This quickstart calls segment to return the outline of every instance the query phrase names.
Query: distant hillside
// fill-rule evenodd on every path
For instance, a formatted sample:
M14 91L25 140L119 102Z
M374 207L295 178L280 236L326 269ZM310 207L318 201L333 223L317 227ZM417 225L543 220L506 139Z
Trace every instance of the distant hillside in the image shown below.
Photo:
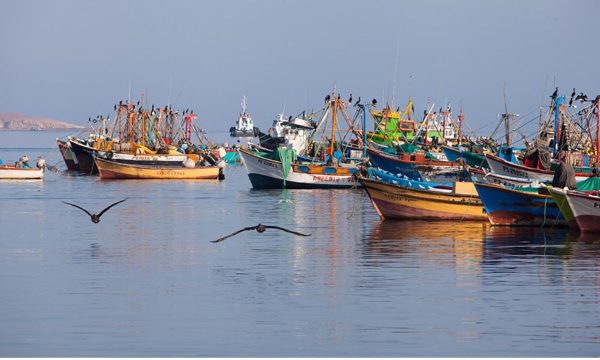
M53 119L42 117L31 116L15 113L0 113L0 131L7 131L48 130L77 129L85 128L85 127L64 122Z

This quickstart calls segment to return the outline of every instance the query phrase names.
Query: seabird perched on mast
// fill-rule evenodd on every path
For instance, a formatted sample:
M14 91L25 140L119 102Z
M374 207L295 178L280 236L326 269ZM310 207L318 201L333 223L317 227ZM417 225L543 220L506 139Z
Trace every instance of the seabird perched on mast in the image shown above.
M556 100L556 99L558 95L558 87L556 87L555 90L551 96L550 96L552 100Z

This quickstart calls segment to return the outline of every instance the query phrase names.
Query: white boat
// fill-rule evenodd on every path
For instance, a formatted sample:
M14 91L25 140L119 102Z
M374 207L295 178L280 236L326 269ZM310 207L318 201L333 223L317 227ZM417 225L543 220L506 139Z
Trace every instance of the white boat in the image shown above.
M539 181L527 178L514 177L496 174L491 172L488 172L483 169L470 167L468 170L469 173L473 182L492 184L502 185L507 187L524 186L541 186Z
M581 232L600 232L600 197L598 196L577 191L565 190L564 194L572 214Z
M17 163L10 165L4 164L0 165L0 180L39 180L43 179L44 174L45 162L43 159L39 159L35 167L30 167L28 164L28 159L26 156L22 156Z
M527 179L534 181L545 182L552 182L554 175L554 171L550 170L546 170L528 167L523 165L513 163L491 154L486 154L485 156L491 171L495 174L509 177ZM589 178L590 174L577 172L575 175L577 181L581 181Z
M253 188L279 188L300 189L323 188L348 188L359 185L354 175L357 170L355 167L343 166L329 166L295 163L284 164L280 161L268 158L264 153L242 149L239 150L241 156L242 162L247 172Z
M286 119L283 113L280 113L273 122L272 126L267 134L261 133L259 134L260 146L266 148L273 149L281 145L294 149L299 154L303 154L309 143L315 128L311 122L299 116L293 117L291 116Z
M247 108L246 97L244 96L241 104L242 106L242 111L239 116L235 126L230 128L230 137L254 137L258 136L259 129L254 127L252 119L247 112Z
M32 168L19 168L12 165L0 165L0 179L3 180L11 179L12 180L22 179L26 180L30 180L34 179L39 180L43 179L44 173L44 169Z

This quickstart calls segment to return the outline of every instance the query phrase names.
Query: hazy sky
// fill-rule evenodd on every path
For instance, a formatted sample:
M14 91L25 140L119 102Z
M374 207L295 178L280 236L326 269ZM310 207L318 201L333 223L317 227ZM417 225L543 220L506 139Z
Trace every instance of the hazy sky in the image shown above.
M422 113L428 100L439 106L449 100L456 114L461 101L468 125L484 136L493 130L504 107L503 88L505 83L509 110L521 114L523 120L530 119L542 103L546 104L555 84L568 96L574 88L593 97L600 93L600 1L420 1L257 1L125 1L56 1L0 0L0 112L17 112L48 117L84 125L89 116L111 113L113 104L127 97L130 83L135 101L143 92L152 104L165 105L169 99L179 109L192 108L198 113L200 126L210 131L227 130L237 120L242 94L247 95L249 110L256 124L264 130L284 107L288 115L319 108L335 83L343 97L377 98L380 104L390 100L396 68L396 103L402 105L411 94L417 113ZM396 66L398 43L400 51Z

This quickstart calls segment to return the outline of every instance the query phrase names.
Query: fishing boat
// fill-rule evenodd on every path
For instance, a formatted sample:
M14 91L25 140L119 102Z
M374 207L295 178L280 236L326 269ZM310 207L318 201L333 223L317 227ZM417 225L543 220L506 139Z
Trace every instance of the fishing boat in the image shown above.
M554 176L554 170L548 170L529 167L523 165L510 162L495 155L487 154L485 156L492 172L496 174L504 176L535 180L541 182L551 182ZM576 172L575 176L577 181L581 181L589 178L591 174L591 170L588 172Z
M317 188L349 188L358 185L354 175L357 171L357 167L347 166L320 165L308 162L296 162L293 150L281 147L269 153L246 149L239 149L243 164L246 169L253 188L261 189L268 188L308 189Z
M259 133L259 129L254 127L252 119L247 111L247 104L245 95L244 95L241 103L242 107L242 111L239 116L235 126L230 128L230 137L256 137Z
M413 184L413 181L404 179L391 175L378 175L382 173L373 173L371 169L371 175L367 176L359 175L358 180L366 190L375 209L382 219L408 219L431 220L466 220L487 221L487 215L471 182L453 182L451 186L422 183Z
M61 155L66 166L68 171L78 171L80 170L78 162L76 157L74 153L71 148L70 142L62 140L57 137L56 141L60 151Z
M182 112L172 109L169 105L162 108L155 108L153 104L150 109L144 108L143 102L134 104L127 101L120 101L114 108L116 112L114 123L109 130L106 124L110 118L102 116L90 121L102 123L101 129L93 129L85 140L74 136L69 137L69 144L75 154L81 172L88 174L98 174L94 159L99 158L119 163L146 166L171 167L179 168L187 160L198 161L200 157L204 158L213 165L217 165L218 161L212 154L207 145L208 141L202 134L201 130L194 124L198 116L193 110L187 109ZM192 132L195 132L201 144L197 145L191 142Z
M578 225L574 215L567 200L566 195L566 190L564 189L548 186L548 191L554 200L567 224L571 228L578 229Z
M463 149L461 149L454 147L442 145L441 148L445 155L448 160L455 162L459 160L459 159L463 159L465 163L471 167L473 167L489 169L489 166L483 153L477 153Z
M299 115L294 117L290 116L286 119L283 113L279 114L273 122L272 126L267 133L259 132L259 138L260 146L266 149L274 149L280 146L283 146L294 149L299 154L304 152L310 142L315 126L310 120L306 118L306 113L304 112Z
M330 138L319 141L313 139L304 154L298 154L293 148L281 147L269 152L263 151L241 149L240 154L253 188L291 188L298 189L321 188L348 188L359 185L353 175L357 170L356 159L352 159L353 149L347 147L349 143L343 140L348 131L342 134L337 121L337 114L341 113L354 135L358 135L354 130L353 123L345 109L347 104L334 89L333 93L326 96L325 103L321 118L316 127L313 134L317 133L324 134L330 128Z
M0 180L39 180L43 179L44 175L44 170L39 168L26 168L18 167L14 165L0 165Z
M95 175L99 172L95 166L94 159L96 155L97 149L93 145L96 139L94 134L90 134L90 137L86 140L73 136L68 136L69 145L76 159L79 166L79 171L85 174L91 175Z
M406 176L411 179L421 181L430 181L435 182L453 180L463 180L468 178L468 174L464 169L463 163L458 162L440 161L432 156L428 156L423 150L417 150L412 154L405 152L399 156L375 149L371 147L367 151L368 156L373 165L383 170L396 174L401 174Z
M581 232L600 232L600 196L585 193L577 191L567 190L563 193L568 203L572 215L576 222L578 227Z
M545 121L543 121L537 136L532 144L528 144L519 163L490 154L485 155L492 172L501 175L528 178L544 182L550 182L554 175L554 171L562 161L569 163L575 170L577 181L583 181L591 175L594 165L598 163L597 156L600 150L600 136L596 135L595 146L591 134L600 132L600 113L596 110L596 129L591 129L591 118L596 107L600 107L600 102L597 97L592 106L582 108L577 114L580 118L578 122L568 113L567 109L575 99L575 91L571 96L568 107L564 96L558 96L558 88L551 97L552 101ZM510 138L507 134L507 147L510 146ZM585 96L580 101L589 102ZM595 153L595 156L590 156L590 153ZM503 114L507 116L512 114Z
M411 98L403 109L397 109L395 112L389 105L379 110L372 107L369 111L375 123L375 128L373 132L367 132L367 138L379 144L392 145L402 142L408 142L414 139L418 128L417 123L411 118L414 111L414 106ZM372 106L377 105L374 99Z
M567 223L554 199L548 193L540 193L540 189L545 190L545 187L538 188L532 187L524 187L512 189L500 185L492 184L474 183L475 187L492 225L517 226L566 226Z
M192 167L181 166L177 168L171 167L147 166L145 165L125 164L99 158L95 158L95 162L101 179L186 179L203 180L216 179L223 180L223 175L222 168L217 166L196 166L192 163Z
M413 120L414 106L411 98L403 109L398 108L394 111L389 105L380 110L372 109L370 111L375 123L375 131L367 133L367 137L373 142L390 146L405 143L409 143L421 145L427 148L433 145L445 145L460 142L461 134L461 124L464 118L462 112L458 117L458 123L454 122L449 104L440 110L439 114L433 112L433 105L428 106L429 110L425 112L425 118L419 123Z
M568 189L555 187L551 186L547 186L547 189L557 204L563 216L571 228L578 228L578 225L572 210L566 197L566 193ZM600 188L600 178L594 176L587 179L576 184L576 191L586 194L594 195L598 195Z
M31 167L28 163L29 160L27 156L22 156L19 160L13 164L3 164L0 160L0 180L41 180L44 176L45 162L42 158L38 160L35 167Z
M473 182L486 183L490 183L505 186L510 188L517 187L535 186L539 187L542 183L538 181L532 179L500 175L487 171L482 168L469 167L467 171L470 175Z

